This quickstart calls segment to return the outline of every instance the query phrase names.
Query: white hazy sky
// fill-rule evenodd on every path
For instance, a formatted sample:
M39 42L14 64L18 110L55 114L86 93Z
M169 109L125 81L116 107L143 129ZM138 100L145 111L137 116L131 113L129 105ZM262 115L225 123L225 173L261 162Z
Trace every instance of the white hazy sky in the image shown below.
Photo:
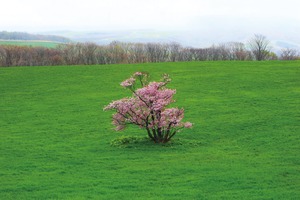
M244 19L251 19L258 23L260 19L274 23L278 20L286 20L287 22L291 20L300 22L300 0L1 0L0 5L0 30L17 31L26 31L30 32L39 31L65 30L82 31L102 31L119 30L142 29L169 30L192 30L196 28L198 23L201 24L201 20L207 19L211 16L217 16L227 18L241 19L242 24Z

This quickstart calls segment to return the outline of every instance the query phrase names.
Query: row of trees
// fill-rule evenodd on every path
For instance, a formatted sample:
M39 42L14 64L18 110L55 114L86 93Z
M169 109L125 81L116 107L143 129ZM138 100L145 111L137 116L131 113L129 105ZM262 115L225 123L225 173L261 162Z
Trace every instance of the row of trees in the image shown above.
M30 47L5 45L0 47L0 66L32 66L55 65L79 65L128 63L163 62L192 61L230 60L270 60L279 59L288 60L299 59L299 52L292 49L283 49L279 57L271 51L269 43L264 36L256 35L248 44L249 48L243 43L237 42L233 42L216 45L206 48L194 48L184 47L177 43L170 43L166 44L156 43L133 43L113 42L108 45L98 45L94 43L75 43L58 45L56 48Z

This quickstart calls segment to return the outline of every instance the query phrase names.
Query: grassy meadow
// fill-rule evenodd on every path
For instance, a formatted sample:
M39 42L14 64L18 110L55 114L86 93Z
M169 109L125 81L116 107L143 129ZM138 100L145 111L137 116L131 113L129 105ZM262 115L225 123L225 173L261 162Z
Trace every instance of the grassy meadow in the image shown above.
M0 199L228 199L299 199L300 192L300 61L225 62L193 62L120 65L36 67L22 67L0 68ZM166 145L155 144L145 139L146 131L135 127L131 127L121 132L115 132L111 123L112 112L103 112L103 107L112 101L131 95L118 84L137 71L148 71L154 80L159 80L161 73L169 73L172 79L168 87L177 89L174 106L185 107L185 120L194 123L194 128L184 130L176 135L171 143ZM129 136L141 137L137 141L121 145L111 145L112 141Z
M23 46L40 47L54 48L60 43L48 41L41 41L21 40L0 40L0 45L10 45Z

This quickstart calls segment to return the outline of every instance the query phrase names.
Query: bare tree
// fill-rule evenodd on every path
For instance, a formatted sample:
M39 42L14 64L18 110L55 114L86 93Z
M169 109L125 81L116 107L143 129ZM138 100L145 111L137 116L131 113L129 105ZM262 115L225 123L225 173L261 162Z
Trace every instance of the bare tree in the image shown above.
M164 44L156 43L147 43L146 45L146 49L148 57L149 62L168 62L169 60L167 59L168 55L168 46Z
M6 66L6 57L7 57L6 53L6 49L2 46L0 46L0 66Z
M285 60L295 60L299 58L300 56L299 52L295 49L285 48L287 49L282 49L281 52L280 59Z
M134 56L134 63L142 63L147 62L147 58L146 45L145 45L141 43L135 43L134 45L133 43L132 53Z
M95 53L98 47L97 44L88 42L83 45L83 52L82 52L84 60L84 64L90 65L93 64L97 64L96 53Z
M251 52L247 51L245 47L244 43L238 42L231 42L227 43L227 44L230 54L230 60L245 60L249 59L249 52L251 55Z
M266 59L270 52L271 46L270 48L270 43L265 36L257 34L255 34L253 38L250 39L248 43L251 50L256 60L261 61Z
M175 62L179 60L179 55L182 48L180 44L175 42L173 42L169 44L170 57L171 62Z

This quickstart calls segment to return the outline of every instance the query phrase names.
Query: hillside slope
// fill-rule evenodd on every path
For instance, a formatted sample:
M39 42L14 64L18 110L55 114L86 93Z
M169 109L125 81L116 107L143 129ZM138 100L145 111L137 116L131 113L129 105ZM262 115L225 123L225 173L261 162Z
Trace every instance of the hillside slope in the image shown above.
M24 32L11 32L3 31L1 32L0 33L0 40L32 40L47 41L58 42L62 43L66 43L71 42L71 40L65 37L54 35L49 35L35 34L31 34Z

